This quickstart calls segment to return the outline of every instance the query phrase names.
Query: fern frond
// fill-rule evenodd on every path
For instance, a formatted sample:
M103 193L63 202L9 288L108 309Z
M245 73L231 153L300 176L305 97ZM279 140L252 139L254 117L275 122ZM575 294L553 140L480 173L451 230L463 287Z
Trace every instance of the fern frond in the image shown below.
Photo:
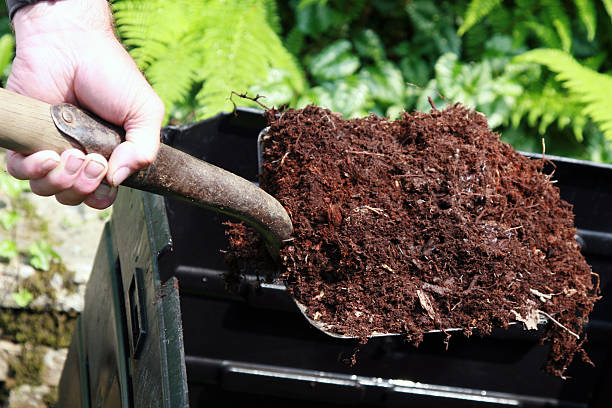
M115 0L113 4L118 31L124 43L166 106L166 112L172 112L171 106L191 99L196 91L195 100L201 105L196 107L199 118L213 115L221 110L230 110L233 106L226 100L232 90L243 91L256 84L265 84L269 79L272 68L285 72L291 90L296 93L304 88L304 77L293 57L283 46L274 28L275 23L276 5L275 0L176 0L171 2L164 0Z
M523 33L531 31L535 36L545 47L558 49L562 47L561 42L554 29L549 26L540 23L536 21L527 21L517 25L517 31L522 31Z
M194 29L195 25L202 24L199 20L192 17L200 15L206 6L205 2L195 2L187 0L178 0L171 2L163 0L115 0L113 3L114 15L118 32L124 44L129 48L130 52L140 69L146 69L151 62L167 54L167 46L176 42L182 37ZM205 29L200 25L197 29Z
M569 52L571 48L572 40L571 22L569 17L565 10L561 0L543 0L542 4L544 7L545 13L544 15L546 20L549 20L550 24L554 27L561 42L561 47L564 51Z
M461 36L490 13L497 5L501 4L501 0L472 0L468 6L465 14L463 23L461 25L458 30L458 34Z
M539 133L543 135L551 124L555 123L560 130L570 126L577 141L582 143L583 137L583 131L587 122L587 118L581 114L583 104L576 98L559 89L559 84L551 79L542 85L526 90L518 99L511 116L511 123L513 127L518 128L522 119L526 119L527 124L531 127L537 127Z
M607 12L611 19L612 19L612 0L602 0L602 1Z
M292 56L285 50L280 39L266 23L266 15L254 0L248 6L242 1L225 1L223 7L209 9L210 18L216 21L232 21L231 35L223 25L208 28L202 38L203 47L210 51L204 54L199 76L203 83L201 90L196 94L196 99L201 107L197 113L197 118L205 118L218 112L231 110L233 106L228 100L231 91L244 92L252 85L265 82L270 67L274 67L287 73L296 91L301 92L304 86L303 76Z
M576 8L580 19L586 28L587 32L587 37L589 41L594 40L596 31L597 21L597 17L595 5L593 0L575 0Z
M263 0L262 5L266 13L266 20L268 24L273 30L276 34L280 34L282 28L280 20L280 17L278 13L278 8L276 0Z
M594 71L583 66L566 53L558 50L540 49L527 52L517 58L521 61L525 61L539 63L557 74L556 79L578 99L584 104L582 114L589 116L599 127L608 140L612 140L612 98L612 76Z

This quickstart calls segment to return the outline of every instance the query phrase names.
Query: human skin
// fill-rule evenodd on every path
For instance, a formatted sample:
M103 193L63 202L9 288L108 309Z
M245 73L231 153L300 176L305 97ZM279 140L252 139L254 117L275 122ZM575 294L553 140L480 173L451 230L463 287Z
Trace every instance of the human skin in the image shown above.
M115 149L108 161L99 154L85 154L73 148L60 154L50 151L42 151L26 156L11 151L7 152L7 170L16 178L30 180L32 192L45 196L54 196L61 204L76 205L82 203L100 210L111 205L116 195L116 187L134 171L150 164L157 154L161 124L164 114L164 106L126 51L115 37L112 24L112 16L106 0L60 0L56 1L43 1L19 9L13 19L16 41L16 54L6 89L52 104L67 102L89 110L107 121L125 127L127 139Z

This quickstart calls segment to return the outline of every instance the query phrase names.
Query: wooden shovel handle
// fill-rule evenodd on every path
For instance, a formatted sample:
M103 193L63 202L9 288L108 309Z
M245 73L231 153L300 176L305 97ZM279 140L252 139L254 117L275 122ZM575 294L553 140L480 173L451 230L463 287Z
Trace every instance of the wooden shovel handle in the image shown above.
M43 150L52 150L60 153L67 149L75 147L56 127L50 114L50 105L46 103L5 90L0 87L0 146L26 155Z

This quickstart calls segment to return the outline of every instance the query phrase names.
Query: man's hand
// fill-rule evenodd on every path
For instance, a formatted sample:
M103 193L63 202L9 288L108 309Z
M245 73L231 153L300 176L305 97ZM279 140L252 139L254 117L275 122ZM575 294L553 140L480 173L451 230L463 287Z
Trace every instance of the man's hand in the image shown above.
M52 104L67 102L87 109L108 121L125 127L127 140L116 148L108 161L98 154L86 155L75 149L66 151L60 155L50 151L44 151L25 156L10 151L7 156L8 172L18 179L29 179L33 193L46 196L54 195L60 203L70 205L84 204L100 209L108 207L114 200L117 186L132 172L151 163L155 158L159 145L160 128L164 113L164 105L142 75L129 55L115 37L112 28L112 17L106 0L60 0L41 2L21 8L15 15L13 21L16 37L16 54L6 88L13 91ZM99 184L105 179L110 184Z

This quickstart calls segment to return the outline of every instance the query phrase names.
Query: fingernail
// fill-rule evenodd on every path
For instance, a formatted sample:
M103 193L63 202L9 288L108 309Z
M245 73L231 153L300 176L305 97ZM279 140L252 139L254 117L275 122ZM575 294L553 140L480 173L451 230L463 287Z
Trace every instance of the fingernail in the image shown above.
M112 182L113 186L117 186L123 182L129 175L131 170L127 167L122 167L115 171L115 172L112 177Z
M42 163L41 168L43 172L48 172L54 169L59 163L59 161L54 159L47 159Z
M94 196L99 199L104 199L113 195L117 187L112 187L106 184L100 184L98 188L94 191Z
M84 161L84 159L73 155L70 155L64 167L66 172L70 175L73 175L78 172L78 171L81 167Z
M94 160L90 160L86 165L84 169L84 173L87 177L91 179L95 179L99 177L104 171L106 167L102 164Z

